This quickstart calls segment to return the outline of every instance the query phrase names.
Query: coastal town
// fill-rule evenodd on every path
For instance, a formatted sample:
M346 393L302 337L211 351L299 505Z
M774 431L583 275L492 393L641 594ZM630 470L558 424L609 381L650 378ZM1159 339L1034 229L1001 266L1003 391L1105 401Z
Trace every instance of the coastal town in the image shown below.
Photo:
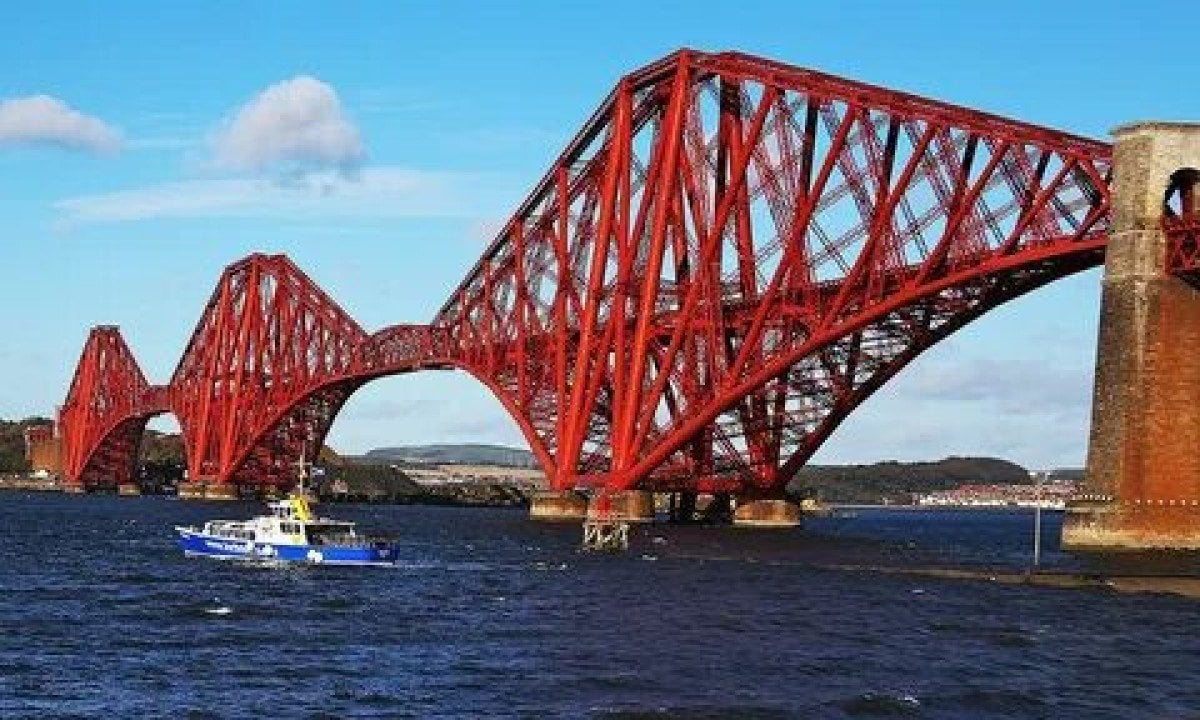
M1031 473L1031 484L965 484L951 490L914 494L913 505L929 507L986 508L1010 507L1033 508L1038 507L1049 510L1064 510L1077 485L1071 480L1050 476L1049 482L1039 483L1035 473Z

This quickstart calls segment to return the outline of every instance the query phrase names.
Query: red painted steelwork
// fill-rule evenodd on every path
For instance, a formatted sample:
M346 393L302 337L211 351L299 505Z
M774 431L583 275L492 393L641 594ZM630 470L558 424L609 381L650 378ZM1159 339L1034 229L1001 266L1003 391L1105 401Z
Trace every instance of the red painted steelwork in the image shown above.
M117 328L111 325L92 328L82 353L66 399L59 412L58 423L63 442L63 470L68 483L87 486L106 486L129 482L134 478L134 465L146 421L154 415L168 411L166 389L149 385Z
M1164 204L1163 228L1167 238L1166 264L1168 272L1175 273L1194 285L1200 285L1200 209L1197 205L1197 186L1200 182L1200 171L1188 168L1175 173L1170 182Z
M1110 145L954 106L740 54L682 51L624 77L559 158L428 326L398 326L370 336L285 258L254 256L227 269L171 382L171 406L180 417L193 476L224 482L284 482L302 447L314 454L340 405L360 385L382 375L446 366L466 370L493 390L520 426L555 487L672 488L775 494L854 408L922 351L988 310L1041 285L1102 262L1109 220Z
M533 426L557 488L581 485L721 488L775 493L852 409L918 353L988 309L1040 285L1101 262L1108 228L1110 145L735 53L711 55L683 51L624 78L547 174L433 322L450 330L468 365L484 368Z
M282 484L289 477L304 447L314 459L334 414L358 384L350 378L358 349L369 336L285 256L253 255L226 268L171 379L172 403L185 438L190 478L195 481Z

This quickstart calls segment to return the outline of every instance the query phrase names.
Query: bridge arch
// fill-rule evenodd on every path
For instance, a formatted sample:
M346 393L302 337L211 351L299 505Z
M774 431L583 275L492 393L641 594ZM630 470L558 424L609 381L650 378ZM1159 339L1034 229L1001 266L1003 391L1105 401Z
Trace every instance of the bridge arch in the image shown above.
M118 488L124 485L136 484L138 480L138 466L148 425L155 417L173 416L170 411L164 409L145 414L133 415L119 420L104 432L89 453L85 455L81 468L68 473L67 483L79 485L86 489L101 488Z
M296 445L289 436L294 428L308 439L300 444L306 462L315 462L338 416L345 405L357 391L376 381L422 372L453 370L473 379L488 390L519 429L542 469L552 472L553 460L547 451L544 442L525 415L504 390L479 370L449 359L435 359L412 366L327 382L310 390L281 409L252 437L235 462L229 480L235 484L288 486L294 481L297 456Z
M1103 261L1103 244L1095 241L1088 252L1069 252L1060 257L1033 262L1020 276L998 271L973 279L980 285L977 296L961 306L947 306L941 293L951 290L958 294L964 287L964 278L947 277L915 297L897 297L839 327L809 337L788 351L768 360L756 373L723 390L710 404L698 409L666 439L660 440L626 478L617 479L616 486L624 490L636 487L641 478L691 439L756 391L800 368L820 362L821 355L856 338L861 341L868 334L881 335L881 323L908 322L917 315L938 319L937 325L927 324L922 335L887 347L872 360L876 367L863 374L852 368L840 367L841 378L826 365L824 371L803 373L804 382L790 389L789 401L813 396L819 390L834 396L824 413L806 428L802 428L790 454L775 457L776 465L752 470L750 489L776 494L852 412L919 355L993 309L1066 276L1101 265ZM839 388L815 388L811 381L823 375L828 385L841 384ZM801 425L787 416L778 419L783 424Z

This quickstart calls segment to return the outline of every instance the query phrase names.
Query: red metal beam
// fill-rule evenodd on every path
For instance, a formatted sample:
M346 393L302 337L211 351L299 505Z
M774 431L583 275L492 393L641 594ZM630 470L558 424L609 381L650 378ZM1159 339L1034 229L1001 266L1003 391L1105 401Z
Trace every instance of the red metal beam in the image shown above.
M485 382L514 418L556 488L599 483L612 489L686 487L775 494L852 410L921 351L1000 303L1102 261L1109 221L1109 145L1005 118L737 53L708 54L683 50L624 77L565 149L428 326L398 326L371 336L283 256L252 256L226 269L171 380L170 407L180 417L192 478L214 481L286 483L300 454L314 455L345 399L363 384L384 375L452 366ZM1193 226L1180 224L1174 257L1198 258ZM119 375L80 382L84 395L98 384L126 382L103 392L141 394ZM126 405L104 423L142 416ZM76 430L84 456L99 443Z

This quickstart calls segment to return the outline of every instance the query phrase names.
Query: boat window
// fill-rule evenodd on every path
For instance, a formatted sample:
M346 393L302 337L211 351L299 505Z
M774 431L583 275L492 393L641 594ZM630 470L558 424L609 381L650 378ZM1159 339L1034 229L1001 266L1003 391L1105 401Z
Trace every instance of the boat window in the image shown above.
M223 525L213 525L210 534L216 537L233 539L248 540L255 540L255 533L251 530Z

